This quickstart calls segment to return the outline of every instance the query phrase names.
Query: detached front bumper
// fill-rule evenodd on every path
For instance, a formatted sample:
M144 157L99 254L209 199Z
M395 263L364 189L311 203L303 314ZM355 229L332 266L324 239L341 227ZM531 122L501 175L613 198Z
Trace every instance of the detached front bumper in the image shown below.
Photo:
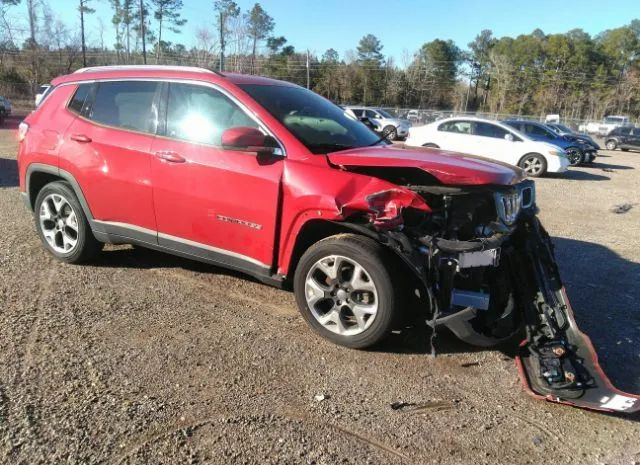
M489 285L485 290L459 291L457 278L451 278L447 285L447 261L456 263L450 273L455 273L455 265L467 275L472 270L461 262L467 252L463 249L477 243L460 241L456 257L452 241L440 242L431 240L432 248L448 251L448 258L440 260L439 283L431 288L440 309L429 324L435 328L445 326L461 339L473 345L487 347L507 340L524 328L527 338L520 344L516 361L521 380L527 392L536 398L594 410L630 413L640 411L640 396L625 393L615 388L602 370L590 339L578 329L568 297L559 275L550 238L536 216L530 215L510 232L490 239L485 243L481 253L500 259L476 264L488 267ZM496 300L508 303L496 306ZM484 260L482 255L473 259Z
M528 225L528 232L522 239L523 255L517 259L522 266L516 276L523 300L527 338L521 343L516 361L522 381L528 393L537 398L594 410L632 413L640 410L640 396L624 393L614 387L600 366L593 345L588 337L578 329L566 291L561 281L553 252L553 246L549 237L535 217Z

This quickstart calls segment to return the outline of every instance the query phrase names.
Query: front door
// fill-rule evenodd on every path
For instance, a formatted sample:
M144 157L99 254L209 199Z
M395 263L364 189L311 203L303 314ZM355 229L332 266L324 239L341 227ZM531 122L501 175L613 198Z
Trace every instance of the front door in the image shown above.
M268 270L273 260L281 177L283 169L283 157L275 156L265 159L251 153L228 150L221 147L221 135L227 129L234 127L259 127L255 120L249 116L241 106L221 91L209 85L178 83L168 83L166 103L166 127L162 129L164 136L159 136L153 143L152 172L154 199L159 244L190 254L221 262L232 268L243 269L249 267L258 272Z

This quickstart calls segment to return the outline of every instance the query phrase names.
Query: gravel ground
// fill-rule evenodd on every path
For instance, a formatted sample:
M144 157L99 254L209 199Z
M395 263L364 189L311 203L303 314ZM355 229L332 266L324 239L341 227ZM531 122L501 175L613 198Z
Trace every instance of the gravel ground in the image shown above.
M100 260L91 266L68 266L55 261L41 247L30 216L19 199L16 176L14 132L2 129L0 141L0 463L13 464L327 464L535 464L640 464L640 417L606 415L533 400L523 392L510 351L475 350L444 334L437 339L438 358L428 356L423 331L393 338L373 352L356 351L337 347L313 335L297 312L292 295L220 269L126 246L108 247ZM554 239L564 278L581 326L592 337L606 371L620 388L640 393L640 286L640 153L605 152L593 167L575 169L566 175L537 181L541 217ZM614 214L611 209L626 202L633 206L626 214ZM392 410L393 402L411 402L418 406Z

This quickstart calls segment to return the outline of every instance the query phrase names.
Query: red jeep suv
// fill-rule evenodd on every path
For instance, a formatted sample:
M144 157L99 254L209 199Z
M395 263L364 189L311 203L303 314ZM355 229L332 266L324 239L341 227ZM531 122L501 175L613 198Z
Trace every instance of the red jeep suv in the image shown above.
M340 107L300 86L259 77L217 73L195 67L113 67L87 68L56 79L38 107L19 127L20 190L34 215L37 231L46 249L63 262L80 263L95 257L105 243L130 243L237 270L273 285L292 287L302 315L315 331L336 343L355 348L370 347L391 332L421 318L435 329L444 325L463 340L481 346L494 345L527 328L518 359L525 385L538 396L594 408L632 411L638 408L637 398L615 391L599 368L588 338L578 331L556 267L551 241L537 219L534 184L517 168L480 158L430 149L392 145Z

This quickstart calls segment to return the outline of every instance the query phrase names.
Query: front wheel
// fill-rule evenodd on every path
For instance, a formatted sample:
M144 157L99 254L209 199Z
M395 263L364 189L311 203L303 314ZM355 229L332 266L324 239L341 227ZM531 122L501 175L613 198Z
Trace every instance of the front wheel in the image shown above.
M295 272L294 281L294 292L300 312L310 326L319 334L335 343L348 347L362 349L376 344L389 334L400 311L400 283L395 281L395 274L390 271L391 262L388 251L381 245L369 238L351 234L343 234L322 240L310 247L302 256Z
M537 177L541 176L546 173L547 168L547 164L545 159L542 155L533 153L524 156L521 160L518 166L522 168L526 172L528 176L533 177Z
M607 142L606 140L605 146L607 149L612 151L616 149L617 148L617 144L615 140L608 140Z
M383 127L383 135L388 139L386 140L392 141L397 139L397 130L394 126L390 125Z
M582 152L577 148L573 147L571 147L566 149L567 157L569 160L571 166L576 166L580 164L584 161Z

